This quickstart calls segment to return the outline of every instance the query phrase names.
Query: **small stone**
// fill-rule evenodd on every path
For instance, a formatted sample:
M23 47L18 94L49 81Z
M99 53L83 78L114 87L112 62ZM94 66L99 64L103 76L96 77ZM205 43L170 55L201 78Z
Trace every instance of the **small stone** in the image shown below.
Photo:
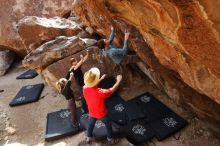
M5 118L6 118L6 114L3 114L2 117Z
M6 121L5 123L6 127L9 127L10 124L9 121Z
M8 136L4 137L4 140L7 141L8 140Z
M94 32L94 30L90 27L86 27L86 29L85 29L89 34L93 34Z
M5 129L9 134L13 135L16 131L13 127L8 127Z

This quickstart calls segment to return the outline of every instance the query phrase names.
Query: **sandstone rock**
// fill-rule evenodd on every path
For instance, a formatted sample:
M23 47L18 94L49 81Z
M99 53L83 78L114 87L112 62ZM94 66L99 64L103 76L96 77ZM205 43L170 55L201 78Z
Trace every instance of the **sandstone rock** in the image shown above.
M1 1L0 18L1 16L0 31L0 46L9 47L10 49L23 56L26 55L25 47L22 43L22 42L17 33L16 24L16 22L25 16L29 16L50 17L58 16L62 17L63 16L71 10L73 5L73 0L61 0L63 1L57 0L30 0L26 1L18 0L8 0L6 1Z
M15 55L14 57L14 53L9 50L2 50L4 51L0 51L0 76L3 76L11 65L13 63Z
M5 130L11 135L15 134L16 130L12 127L6 127L6 129Z
M27 16L20 20L18 24L18 32L26 48L27 53L28 53L40 46L41 44L54 39L58 36L62 35L65 36L72 36L78 34L81 30L80 25L74 22L67 19L56 17L48 19L49 18L43 18L32 16Z
M70 61L69 63L70 58L74 57L75 58L78 60L80 59L80 54L84 54L86 53L84 49L83 51L77 53L65 58L54 63L48 66L46 66L48 67L41 72L42 76L46 82L50 85L54 87L56 87L55 83L57 82L60 78L65 77L68 71L71 66ZM92 67L96 66L97 67L100 69L101 73L110 73L112 72L112 68L114 68L114 65L110 67L109 67L110 62L111 64L111 60L103 57L99 49L97 48L90 48L89 51L89 57L87 61L82 65L82 71L84 72L91 68ZM73 85L73 89L77 89L76 85L75 84L71 84ZM78 94L77 91L76 94ZM108 66L106 66L107 64Z
M144 1L146 0L134 1L118 1L102 0L98 1L84 0L75 0L74 8L75 14L79 16L81 21L86 25L92 28L101 35L108 37L110 33L110 25L113 25L117 30L115 42L119 47L123 40L123 33L125 29L130 29L131 35L129 42L131 47L143 61L146 74L150 77L159 88L163 90L172 98L178 102L191 107L201 115L220 121L220 65L219 67L220 59L220 39L219 35L220 29L218 21L220 17L218 10L220 3L216 1L208 1L203 0L199 1L184 0Z
M54 62L60 59L64 58L73 54L84 49L86 46L86 44L81 40L77 37L73 36L74 37L59 36L61 37L58 37L54 40L48 42L44 44L26 56L23 61L23 66L28 67L34 69L41 70L43 69Z
M7 135L6 137L5 135L4 140L7 141L9 137Z
M122 91L121 95L126 99L131 99L131 98L143 93L145 91L146 91L145 87L146 80L141 76L133 69L128 66L118 66L114 64L110 58L104 56L102 51L98 48L94 46L95 47L92 47L88 48L89 52L89 57L87 61L83 64L81 68L83 72L83 73L93 67L97 67L101 70L101 74L106 74L109 76L115 76L119 74L123 74L123 81L121 87L121 91ZM56 87L55 83L61 78L66 76L67 73L71 65L68 60L72 57L77 58L75 59L80 59L80 54L86 54L85 50L82 51L77 53L58 61L50 65L41 72L41 74L45 81L50 85L54 87ZM123 92L123 88L129 88L131 92L130 93L132 94L125 93ZM72 85L73 89L77 89L77 87L74 81ZM74 95L78 96L79 94L77 90L74 90L75 94ZM130 83L132 82L133 84Z

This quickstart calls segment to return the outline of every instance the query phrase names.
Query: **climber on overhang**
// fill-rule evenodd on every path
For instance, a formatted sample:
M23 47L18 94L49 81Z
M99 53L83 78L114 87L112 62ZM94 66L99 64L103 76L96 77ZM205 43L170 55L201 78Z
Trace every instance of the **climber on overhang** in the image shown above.
M138 62L140 61L139 57L136 55L129 55L127 54L128 50L128 43L127 41L129 37L130 33L130 32L125 31L124 44L123 48L117 48L113 45L113 41L115 33L115 29L111 26L111 33L109 39L102 39L97 42L97 46L101 49L105 49L107 53L108 56L112 59L115 64L126 64Z

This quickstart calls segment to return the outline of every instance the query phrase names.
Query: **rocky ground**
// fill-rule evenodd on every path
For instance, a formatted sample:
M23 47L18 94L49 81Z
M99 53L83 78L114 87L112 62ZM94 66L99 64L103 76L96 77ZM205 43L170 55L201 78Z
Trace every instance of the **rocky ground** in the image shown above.
M45 86L42 94L41 95L42 99L37 102L30 104L25 105L11 108L8 104L22 86L30 84L38 83L43 82L40 76L30 80L17 80L14 78L26 70L19 64L15 64L12 68L7 75L0 78L0 90L5 90L0 93L0 145L13 146L51 146L49 145L58 146L74 146L78 144L84 137L84 132L77 135L64 138L56 141L50 142L45 142L44 138L46 122L46 117L47 113L59 110L66 107L66 101L62 98L57 95L49 86ZM143 88L143 90L151 92L153 94L176 112L186 119L190 124L180 132L173 136L163 141L159 142L155 139L148 143L143 144L146 145L154 146L152 145L161 146L219 146L220 144L220 128L204 122L198 119L195 115L188 111L177 106L163 93L154 86L150 80L146 80L146 84ZM122 139L118 145L131 145L126 139ZM124 89L122 95L126 92L132 96L131 92L134 92L129 89ZM104 142L96 142L98 143L93 143L93 145L104 145Z

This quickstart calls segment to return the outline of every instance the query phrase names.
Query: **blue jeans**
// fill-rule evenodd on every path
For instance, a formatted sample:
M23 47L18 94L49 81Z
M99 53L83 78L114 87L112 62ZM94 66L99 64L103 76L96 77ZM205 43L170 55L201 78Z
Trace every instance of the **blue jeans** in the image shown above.
M112 139L113 136L112 131L112 127L111 123L108 118L107 116L101 119L98 120L100 120L105 124L107 132L107 139ZM87 130L87 135L88 137L92 137L92 134L96 121L99 119L95 118L94 118L90 116L89 118L89 122Z

